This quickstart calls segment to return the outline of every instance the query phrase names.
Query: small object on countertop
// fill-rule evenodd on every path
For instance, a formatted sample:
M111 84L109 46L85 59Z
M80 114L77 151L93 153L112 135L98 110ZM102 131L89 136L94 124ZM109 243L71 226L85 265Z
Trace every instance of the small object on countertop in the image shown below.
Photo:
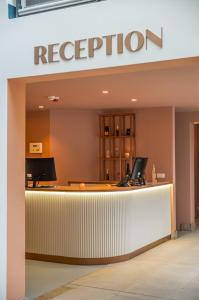
M157 179L155 166L153 163L152 172L152 183L155 184L157 183Z
M85 183L80 183L80 186L79 184L80 189L85 189L86 187Z
M130 185L129 181L129 177L127 174L117 185L117 187L129 187Z

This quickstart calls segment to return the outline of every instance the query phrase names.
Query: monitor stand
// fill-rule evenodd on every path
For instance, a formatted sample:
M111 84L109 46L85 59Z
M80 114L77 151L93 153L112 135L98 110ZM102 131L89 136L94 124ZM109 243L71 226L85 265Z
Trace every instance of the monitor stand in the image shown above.
M33 185L32 188L36 188L37 186L37 181L33 181Z

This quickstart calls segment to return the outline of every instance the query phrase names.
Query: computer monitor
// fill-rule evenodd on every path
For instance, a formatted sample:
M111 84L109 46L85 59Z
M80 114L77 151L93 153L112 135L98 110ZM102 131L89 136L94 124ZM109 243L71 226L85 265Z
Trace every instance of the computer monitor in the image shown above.
M26 181L33 181L33 187L35 187L37 186L37 182L44 181L53 181L57 180L56 175L55 165L54 158L52 157L48 158L26 158Z
M143 178L144 176L144 172L147 164L148 158L146 157L135 157L134 160L132 171L130 178L130 179L134 180Z

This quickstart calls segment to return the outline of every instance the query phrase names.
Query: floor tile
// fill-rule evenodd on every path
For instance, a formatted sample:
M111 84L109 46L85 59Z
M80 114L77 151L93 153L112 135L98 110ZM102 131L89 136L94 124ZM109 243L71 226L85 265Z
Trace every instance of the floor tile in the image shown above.
M60 296L53 298L53 300L112 300L113 297L115 292L107 290L84 287L72 286L72 289Z
M182 234L179 239L173 240L165 243L129 261L105 266L97 267L65 266L67 265L56 266L57 264L52 267L48 265L46 271L44 265L37 264L32 267L32 279L36 280L35 284L37 288L53 288L56 275L61 279L60 290L55 288L53 298L42 298L38 300L46 300L50 299L59 300L149 300L199 300L199 230L191 233ZM48 286L45 286L45 282L48 278ZM40 281L37 277L39 271ZM43 277L44 273L46 277L44 281Z
M120 293L116 295L110 300L165 300L165 298L155 297L143 295L137 294L121 293Z
M143 274L143 277L136 280L136 282L132 283L131 286L126 289L126 291L141 294L149 295L157 297L161 297L171 299L178 299L178 294L175 292L181 290L191 281L199 274L199 268L197 267L169 264L159 264L159 268L151 268L151 273Z
M26 296L30 300L34 299L39 296L70 282L87 274L104 267L102 266L76 266L61 264L45 262L28 260L26 262Z
M175 298L178 300L199 300L199 275L197 275L189 282L185 285L184 285L182 289L178 290L176 290L176 293Z

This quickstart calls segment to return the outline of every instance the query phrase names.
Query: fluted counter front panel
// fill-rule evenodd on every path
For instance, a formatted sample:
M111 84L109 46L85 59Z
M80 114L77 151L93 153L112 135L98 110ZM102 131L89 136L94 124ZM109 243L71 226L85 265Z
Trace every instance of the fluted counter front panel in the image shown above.
M171 234L171 217L170 198L172 185L169 184L157 187L152 187L139 190L111 192L70 192L26 191L26 251L27 253L74 258L103 258L121 256L132 252Z

